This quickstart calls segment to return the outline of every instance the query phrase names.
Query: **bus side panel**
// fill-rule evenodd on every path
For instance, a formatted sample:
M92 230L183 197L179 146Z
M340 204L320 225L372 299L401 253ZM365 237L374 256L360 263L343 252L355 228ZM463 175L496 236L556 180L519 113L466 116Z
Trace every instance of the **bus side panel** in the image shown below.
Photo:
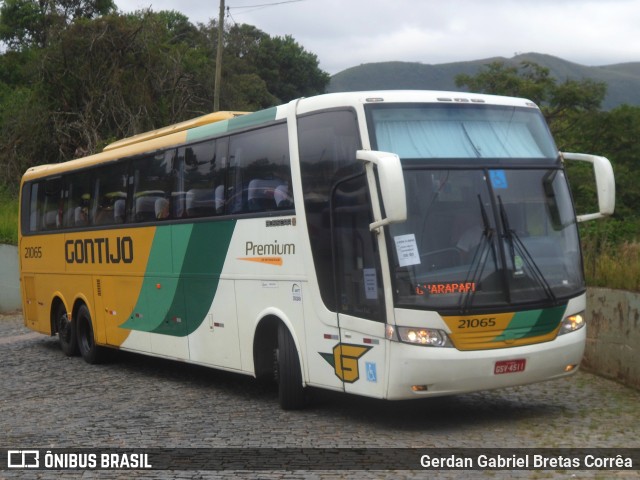
M38 332L48 334L52 334L50 317L51 311L51 303L53 292L52 287L55 283L55 279L61 277L45 274L39 274L34 277L33 299L29 306L32 313L28 321L27 326L31 329Z
M177 277L151 277L144 283L142 295L146 298L147 314L161 321L150 335L151 351L155 354L168 356L185 360L189 359L189 350L187 337L188 325L187 321L188 317L185 305L182 285ZM173 296L167 303L167 292Z
M306 323L307 362L306 363L308 383L312 385L337 390L343 390L343 384L336 370L335 353L340 340L339 330L337 320L337 314L328 310L323 303L316 285L315 289L310 282L308 287L304 293L304 304Z
M269 315L279 318L290 330L298 348L298 354L301 365L305 366L307 355L305 344L305 325L302 305L303 283L298 281L252 280L237 280L235 284L237 295L237 310L240 321L239 329L240 337L240 349L242 353L242 370L249 372L254 372L253 344L254 340L255 331L260 320ZM303 367L303 378L307 369Z
M25 326L38 332L51 334L51 303L54 291L59 287L55 280L47 273L64 271L65 266L64 253L64 235L52 234L44 236L21 237L19 254L22 280L24 315Z
M96 342L120 348L128 337L132 329L130 325L125 326L126 322L140 323L142 319L139 314L146 309L135 309L139 301L146 302L142 290L144 276L154 239L156 227L142 228L101 230L67 233L62 251L68 279L92 278L93 285L83 285L77 284L70 288L76 296L81 292L94 292L93 318ZM141 342L136 340L134 350L149 351L148 339Z
M255 331L260 321L267 316L279 319L290 329L294 340L300 349L300 358L304 359L304 323L301 293L305 280L304 269L300 245L300 238L302 226L297 223L295 216L288 215L279 217L266 217L238 220L229 248L223 270L223 278L235 281L235 292L242 371L254 373L253 345L266 339L255 338Z
M32 275L24 275L23 273L21 282L22 292L22 299L24 320L25 326L33 330L38 330L38 313L36 295L35 277Z
M190 357L193 362L239 370L241 369L241 355L238 334L238 319L236 311L236 303L234 282L230 280L220 280L212 306L203 323L189 337L189 345Z
M155 355L197 361L198 353L193 358L190 353L189 337L206 327L213 300L219 285L221 272L235 225L234 220L226 220L157 227L149 253L145 274L141 280L140 295L134 303L131 315L118 326L130 332L122 345L126 349L146 349Z
M99 328L104 330L107 344L113 346L120 347L126 342L126 348L143 352L150 351L150 343L148 335L140 336L130 339L131 328L144 320L143 308L136 311L135 307L145 303L141 291L143 277L139 276L103 276L97 279L100 284L101 295L96 297L96 320ZM128 328L121 328L126 323L132 326Z

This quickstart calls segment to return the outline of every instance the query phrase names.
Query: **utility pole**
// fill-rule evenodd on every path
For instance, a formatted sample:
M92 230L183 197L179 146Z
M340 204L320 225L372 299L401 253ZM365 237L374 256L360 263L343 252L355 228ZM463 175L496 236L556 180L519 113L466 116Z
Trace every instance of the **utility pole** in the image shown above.
M218 30L218 37L215 70L214 100L214 111L219 111L220 107L221 70L222 62L223 42L224 20L225 2L224 0L220 0Z

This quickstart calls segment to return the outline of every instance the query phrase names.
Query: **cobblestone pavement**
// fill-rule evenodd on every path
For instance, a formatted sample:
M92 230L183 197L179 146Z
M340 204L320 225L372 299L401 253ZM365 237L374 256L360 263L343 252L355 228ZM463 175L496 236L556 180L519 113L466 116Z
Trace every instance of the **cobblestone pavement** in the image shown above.
M577 447L640 448L640 392L583 372L570 378L529 386L443 398L404 402L387 402L316 391L316 400L307 410L286 412L278 408L277 391L248 377L117 351L105 365L88 365L80 358L67 358L60 350L56 339L24 329L21 315L0 315L0 382L1 448L113 448L272 447L347 448L394 447L398 448ZM30 471L29 478L92 478L238 478L513 478L640 478L640 471L463 471L426 472L422 471L371 472L323 470L317 471L208 472L199 471L74 472ZM0 470L0 478L19 478L22 472Z

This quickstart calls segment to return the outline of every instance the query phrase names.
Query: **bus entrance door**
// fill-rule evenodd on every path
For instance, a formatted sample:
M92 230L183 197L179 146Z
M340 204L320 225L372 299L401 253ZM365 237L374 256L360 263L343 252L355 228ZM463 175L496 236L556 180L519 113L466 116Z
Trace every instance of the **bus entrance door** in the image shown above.
M373 219L366 175L360 174L339 182L334 189L332 207L332 227L334 250L334 276L336 288L336 302L340 332L340 343L334 349L336 375L342 380L346 392L378 397L384 396L385 336L385 305L381 274L378 240L375 233L369 229Z

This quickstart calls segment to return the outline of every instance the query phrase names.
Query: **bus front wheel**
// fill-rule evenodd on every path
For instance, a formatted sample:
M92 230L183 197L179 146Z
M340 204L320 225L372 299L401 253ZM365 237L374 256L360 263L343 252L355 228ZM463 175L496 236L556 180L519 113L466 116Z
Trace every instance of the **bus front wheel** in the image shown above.
M74 356L78 354L78 347L76 339L76 325L74 320L69 318L66 308L61 302L56 311L55 320L59 343L62 351L68 356Z
M280 324L278 329L277 360L277 374L279 397L279 402L282 409L287 410L291 410L303 408L305 404L305 390L302 383L302 377L299 359L294 341L289 331L284 324Z
M90 312L86 305L81 305L76 316L77 340L80 353L83 358L87 363L92 364L100 363L102 359L103 349L96 345Z

